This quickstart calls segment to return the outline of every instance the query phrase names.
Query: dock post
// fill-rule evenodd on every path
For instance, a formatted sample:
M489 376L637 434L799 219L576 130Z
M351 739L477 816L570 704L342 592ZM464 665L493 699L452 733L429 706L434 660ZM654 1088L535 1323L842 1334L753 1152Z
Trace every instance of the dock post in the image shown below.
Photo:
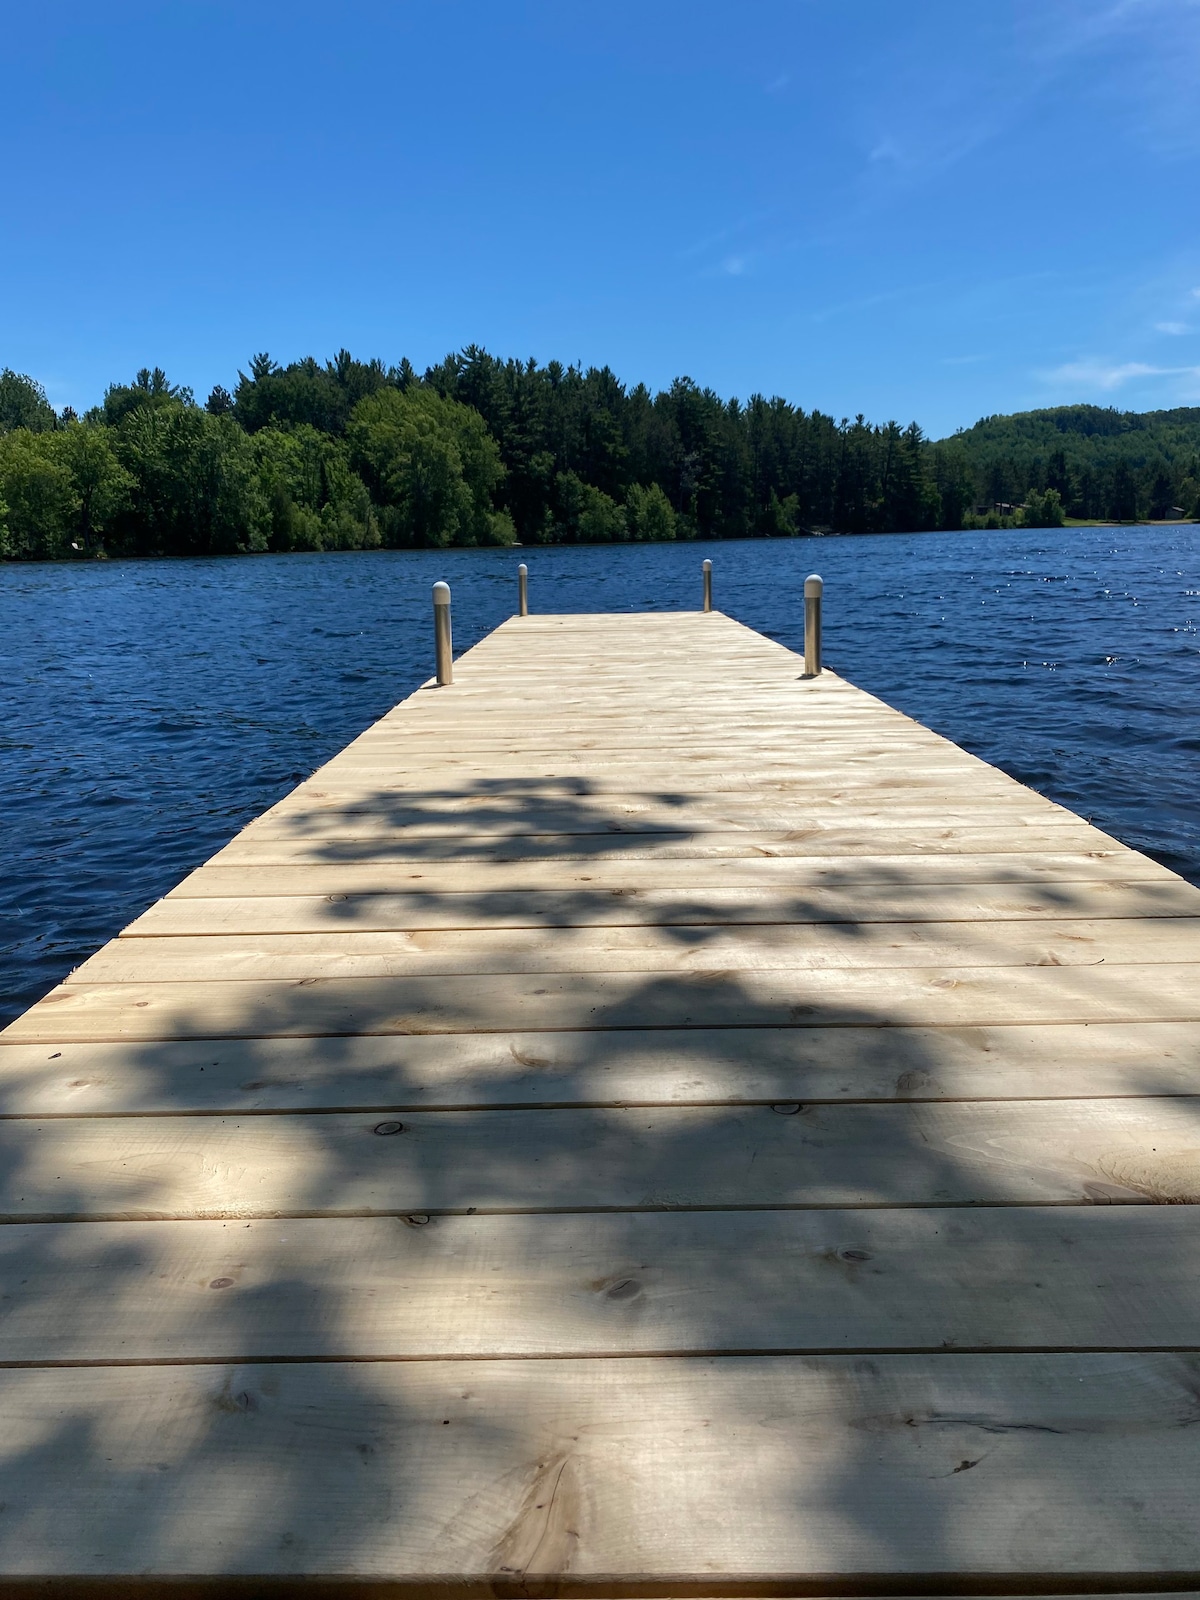
M813 574L806 578L804 586L805 609L804 648L805 667L803 677L815 679L822 671L822 607L823 581L819 575Z
M518 565L518 616L525 616L529 615L528 600L528 570L525 562Z
M433 598L435 629L436 679L439 686L450 685L453 681L451 614L451 592L448 584L439 580L433 586Z
M712 560L706 558L703 562L702 568L703 572L703 611L707 613L712 612Z

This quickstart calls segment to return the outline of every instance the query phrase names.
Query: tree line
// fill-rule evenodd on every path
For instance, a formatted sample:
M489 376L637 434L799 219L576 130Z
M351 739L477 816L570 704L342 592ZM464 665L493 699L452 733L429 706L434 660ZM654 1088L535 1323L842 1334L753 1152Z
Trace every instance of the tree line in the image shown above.
M917 425L874 424L805 411L778 397L724 400L685 377L658 393L622 384L610 370L506 359L472 346L418 375L410 363L360 362L344 350L324 364L311 358L284 365L257 354L231 391L217 385L203 404L155 367L107 389L102 403L82 416L54 410L36 380L6 369L0 375L0 555L13 560L109 555L187 555L419 546L604 542L907 531L992 524L1018 516L1041 526L1069 515L1125 518L1200 512L1200 408L1140 416L1082 406L985 420L947 439L930 443Z
M1200 517L1200 407L1186 407L1140 414L1086 405L1074 405L981 419L975 426L956 435L946 445L963 451L977 487L977 502L986 507L1056 504L1071 518L1121 522Z

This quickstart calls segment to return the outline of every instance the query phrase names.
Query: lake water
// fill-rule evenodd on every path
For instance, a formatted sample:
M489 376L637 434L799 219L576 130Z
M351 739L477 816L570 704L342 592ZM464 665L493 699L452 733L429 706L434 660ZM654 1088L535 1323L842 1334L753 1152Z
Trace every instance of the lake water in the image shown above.
M713 558L717 607L796 649L802 648L802 578L814 568L825 577L825 660L854 681L1183 874L1200 883L1200 526L971 533L645 547L368 553L0 568L0 801L4 821L0 891L0 1022L17 1014L235 833L432 672L430 584L443 576L453 585L455 646L463 650L515 609L517 560L529 562L532 609L571 611L698 608L703 557Z

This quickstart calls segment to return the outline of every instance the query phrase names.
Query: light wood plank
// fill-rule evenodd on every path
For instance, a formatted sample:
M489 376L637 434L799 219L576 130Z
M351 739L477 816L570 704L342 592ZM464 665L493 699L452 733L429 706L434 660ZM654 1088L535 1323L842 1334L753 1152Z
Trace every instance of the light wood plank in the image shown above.
M622 781L619 774L585 774L552 778L452 780L415 791L395 788L384 777L375 782L318 776L285 797L269 815L286 815L297 810L379 812L397 816L413 810L429 822L489 807L497 816L568 812L595 825L623 821L628 814L665 813L673 827L686 826L732 812L740 818L760 818L744 825L766 827L809 826L815 809L842 802L859 810L883 807L921 806L932 818L959 804L977 804L992 800L1023 803L1023 792L995 779L913 773L843 772L810 776L804 780L765 778L760 782L719 774L710 781L646 785Z
M870 1100L1005 1099L1200 1095L1200 1032L1193 1023L1138 1022L1121 1024L1011 1025L997 1028L665 1029L570 1033L511 1033L194 1040L189 1042L0 1044L0 1116L195 1110L415 1109L590 1104L683 1104Z
M689 860L770 858L807 859L824 856L878 855L882 849L891 855L1030 854L1111 848L1115 841L1086 826L1055 823L1049 826L992 825L987 827L831 828L805 830L801 838L782 833L725 834L686 838L606 833L588 836L570 834L519 840L509 837L499 842L451 840L434 849L430 841L411 842L401 836L390 840L324 837L310 842L240 835L211 859L213 865L444 860L520 860L551 859L563 862L598 859L642 860L673 859Z
M339 758L320 769L316 776L322 783L359 784L385 783L389 790L422 792L446 784L461 786L484 783L536 783L577 780L602 788L661 787L677 790L750 787L787 787L797 790L855 779L900 787L905 779L969 784L973 775L965 763L933 753L920 759L899 760L894 752L883 749L817 765L796 761L767 762L756 759L739 764L729 758L706 761L664 757L643 763L615 757L605 762L568 755L541 760L520 758L451 762L436 767L415 759L405 766L386 759L352 761Z
M1078 826L1078 817L1060 809L972 796L938 806L936 817L929 803L875 806L830 799L823 807L793 812L787 823L764 827L758 807L717 807L708 815L689 805L686 821L674 806L645 804L626 796L619 809L606 806L590 812L587 807L531 804L522 816L496 810L473 823L468 805L447 813L442 826L420 806L404 808L386 801L373 808L349 809L340 814L335 807L281 804L247 826L237 839L302 841L328 838L379 839L428 840L431 848L449 848L460 839L466 844L526 837L565 840L574 833L597 839L614 833L631 839L684 839L713 842L750 835L768 844L850 823L861 829L976 827L982 825L1021 827Z
M162 937L185 935L270 934L473 927L569 927L835 923L874 924L931 921L991 924L996 921L1087 918L1136 919L1195 915L1200 891L1176 877L1143 882L1091 880L1025 884L1009 888L987 884L823 886L803 895L780 889L585 890L439 894L273 895L221 898L167 896L128 926L123 936Z
M0 1268L6 1287L0 1334L0 1363L467 1357L866 1351L1161 1349L1200 1351L1200 1229L1186 1206L1111 1206L1065 1213L1057 1208L527 1215L12 1225L0 1229Z
M1166 1099L829 1105L602 1108L404 1113L401 1130L380 1136L398 1120L375 1112L295 1115L16 1119L0 1123L0 1220L387 1214L488 1211L976 1205L1200 1204L1200 1101L1172 1096Z
M631 1593L714 1595L733 1580L741 1593L814 1593L832 1581L868 1594L901 1577L911 1592L947 1592L954 1574L970 1585L1054 1594L1062 1586L1188 1577L1200 1569L1195 1379L1189 1360L1170 1355L941 1356L696 1358L658 1360L368 1363L6 1371L1 1376L0 1493L7 1509L0 1573L27 1574L318 1576L391 1580L408 1600L481 1600L500 1583L580 1595Z
M542 928L357 932L334 928L307 935L238 935L114 940L67 977L68 984L312 979L473 974L693 971L797 971L904 967L1115 966L1200 962L1200 918L1146 920L1005 922L966 929L962 923L809 924L723 927L699 924L658 927L559 930L552 940Z
M567 737L574 755L602 763L636 754L637 759L663 758L664 741L647 729L646 719L588 733L584 727L571 723L556 730L552 719L539 719L535 728L514 723L508 733L493 726L485 730L396 727L368 729L330 760L383 757L407 767L417 757L432 767L466 758L484 761L492 757L541 760L561 755ZM725 725L694 727L666 726L668 737L685 750L685 760L784 760L803 766L819 755L836 760L882 748L903 757L934 753L945 759L949 753L939 736L916 725L882 721L867 725L841 720L822 730L809 723L797 728L783 727L781 718L759 729L747 728L731 718Z
M888 759L919 770L930 763L957 771L973 770L978 760L948 746L932 733L918 739L899 732L862 730L825 738L795 736L768 743L715 735L705 742L684 738L665 748L662 740L628 744L623 737L605 745L577 737L563 740L543 731L535 741L493 741L481 747L450 741L439 747L422 746L402 735L390 740L362 736L329 760L322 771L381 765L403 772L420 769L435 774L478 767L503 769L514 762L526 768L565 759L602 770L616 763L655 768L668 765L683 773L694 767L736 768L750 762L760 769L785 767L799 775L825 768L871 764Z
M582 863L548 862L316 863L200 867L171 892L174 897L224 898L230 896L394 893L419 887L426 895L517 893L578 888L589 893L604 890L694 889L699 881L695 864L685 860L636 861L604 859ZM705 864L703 882L712 889L861 887L867 885L928 887L977 883L1025 888L1062 882L1178 882L1177 875L1135 852L1118 847L1093 851L897 856L884 854L803 858L741 858L712 860Z
M1026 827L1079 826L1079 816L1040 802L1037 796L979 794L973 787L954 796L894 798L830 793L810 805L762 803L746 796L717 796L708 804L703 797L648 798L633 792L591 805L586 794L523 795L525 816L493 799L487 810L488 796L471 795L449 802L443 835L489 835L500 829L533 835L600 834L616 831L650 834L720 835L725 833L818 831L841 826L890 829L1001 826ZM422 800L408 806L401 797L382 795L377 800L348 805L340 816L336 804L323 801L323 789L309 805L309 791L296 791L242 831L258 836L303 837L315 831L364 837L416 830L437 838L437 817ZM466 827L472 810L485 810L480 827Z
M864 769L856 769L844 762L806 763L799 772L761 776L763 785L773 788L785 783L803 787L807 795L819 797L844 785L865 789L878 784L883 794L900 786L956 792L968 798L982 793L1013 801L1035 799L1037 794L998 770L981 765L968 769L947 758L939 751L940 768L930 771L905 763L898 772L888 773L879 761ZM523 792L531 797L561 789L565 794L576 793L591 783L596 794L635 794L647 799L659 787L668 795L680 793L682 772L672 767L662 785L649 783L649 774L637 774L621 785L620 770L614 771L615 762L596 763L595 773L542 775L529 771L522 775ZM329 787L336 773L323 766L297 786L293 794L312 794ZM700 797L721 792L722 771L695 774L698 784L686 786ZM732 791L746 789L746 774L739 770L728 775L725 785ZM463 777L458 773L436 774L426 767L432 783L446 779L451 786ZM558 747L573 747L578 736L564 729ZM496 775L469 776L467 781L477 788ZM673 747L669 731L664 729L664 749ZM750 758L742 765L757 773L757 762ZM655 714L647 710L642 722L655 722ZM686 745L685 734L673 740L674 746Z
M1200 989L1194 963L1140 967L889 968L770 972L703 970L685 974L653 969L632 975L606 973L365 978L61 985L0 1034L1 1042L333 1034L651 1027L981 1026L991 1024L1200 1019Z

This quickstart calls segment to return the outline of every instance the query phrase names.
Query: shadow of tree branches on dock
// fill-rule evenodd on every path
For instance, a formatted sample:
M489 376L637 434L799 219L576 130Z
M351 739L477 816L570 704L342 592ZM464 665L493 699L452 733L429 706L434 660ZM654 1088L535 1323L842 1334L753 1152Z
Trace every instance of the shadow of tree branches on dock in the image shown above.
M105 986L105 1025L72 1024L69 984L56 1042L9 1031L0 1128L3 1277L0 1571L72 1579L118 1573L123 1594L208 1576L214 1593L416 1595L674 1596L1049 1592L1197 1583L1194 1507L1200 1484L1200 1243L1189 1204L1200 1198L1200 1043L1193 1015L1166 1014L1154 967L994 964L996 920L1092 917L1109 894L1124 916L1194 912L1199 895L1159 875L1128 882L1099 853L1069 881L1036 850L983 870L939 849L821 858L807 833L771 866L770 928L839 921L837 940L866 945L906 896L958 895L963 962L953 971L865 966L854 994L820 968L581 971L571 966L571 934L623 917L655 931L667 961L718 946L736 920L712 861L675 861L679 882L639 886L630 876L716 828L735 851L729 808L675 790L638 797L685 827L635 831L598 787L473 782L463 791L372 791L363 804L379 833L354 839L354 870L378 871L377 887L306 899L304 928L416 930L451 899L457 928L540 927L561 970L225 982L217 1004L185 981ZM517 871L504 886L395 888L394 861L483 864L447 826L467 813ZM309 867L346 868L348 810L335 808L330 836L307 834ZM613 863L625 882L535 882L542 861ZM520 838L572 840L527 856Z

